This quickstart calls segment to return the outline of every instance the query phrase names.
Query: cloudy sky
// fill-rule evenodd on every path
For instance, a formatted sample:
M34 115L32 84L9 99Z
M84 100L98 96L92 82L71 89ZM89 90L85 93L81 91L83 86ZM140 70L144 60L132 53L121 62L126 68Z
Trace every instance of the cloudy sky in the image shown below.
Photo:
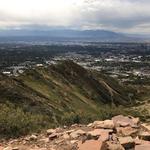
M55 28L55 27L79 29L103 29L115 31L119 32L132 33L145 33L150 34L150 0L0 0L0 29L11 29L32 28L48 27Z

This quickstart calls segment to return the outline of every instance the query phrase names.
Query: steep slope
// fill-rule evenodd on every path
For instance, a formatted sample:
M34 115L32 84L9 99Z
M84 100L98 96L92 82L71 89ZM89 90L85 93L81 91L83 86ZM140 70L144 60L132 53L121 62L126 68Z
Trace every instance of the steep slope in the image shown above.
M107 77L96 72L88 71L76 64L71 61L65 61L56 65L52 65L48 67L35 68L27 71L22 75L18 77L6 77L0 74L0 106L1 110L3 110L5 115L14 113L15 116L12 116L17 120L16 110L19 109L19 112L26 113L23 115L25 116L39 118L39 120L35 120L43 127L46 125L51 125L63 123L67 123L69 121L66 119L73 119L72 122L78 122L80 116L84 117L86 116L88 120L94 118L94 116L100 116L100 109L107 105L130 105L130 100L126 92L125 88L121 87L118 83ZM34 118L28 118L30 124L34 123ZM4 121L3 127L7 124L7 120ZM24 130L24 134L29 131ZM4 111L7 107L8 112ZM11 120L9 124L11 127ZM20 113L20 118L22 118ZM0 115L0 120L2 117ZM11 111L8 110L11 109Z

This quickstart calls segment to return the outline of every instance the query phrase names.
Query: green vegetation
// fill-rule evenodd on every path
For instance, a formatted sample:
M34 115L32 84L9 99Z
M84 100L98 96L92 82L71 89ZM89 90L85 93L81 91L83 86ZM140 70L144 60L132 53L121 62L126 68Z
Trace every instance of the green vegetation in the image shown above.
M52 65L47 68L41 67L28 70L22 75L18 77L6 77L0 74L0 111L1 109L0 118L0 131L2 136L16 136L23 135L27 134L31 132L36 132L48 127L56 126L60 125L76 123L87 123L99 119L106 119L118 114L128 114L128 113L124 106L127 106L129 110L131 105L135 102L135 91L130 88L130 93L132 93L132 97L128 95L128 89L118 84L118 82L108 77L97 72L88 71L76 64L71 61L65 61L57 65Z
M0 118L0 136L3 137L13 136L17 137L21 135L24 135L28 133L36 131L40 131L42 127L43 128L46 127L47 123L45 121L47 120L48 122L48 117L38 114L32 114L28 112L22 112L24 111L20 108L16 108L11 104L6 105L0 104L0 111L1 109Z

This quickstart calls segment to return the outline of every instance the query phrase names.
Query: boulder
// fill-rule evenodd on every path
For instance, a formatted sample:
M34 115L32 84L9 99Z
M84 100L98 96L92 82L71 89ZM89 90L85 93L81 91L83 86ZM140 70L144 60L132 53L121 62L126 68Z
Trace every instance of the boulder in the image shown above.
M95 128L99 128L110 129L114 129L115 126L113 121L111 120L106 120L104 121L95 121L93 124L94 129Z
M65 131L65 133L69 134L75 131L74 129L70 130Z
M135 144L135 143L132 137L130 136L126 137L119 137L118 139L121 145L126 149L134 148Z
M78 137L86 134L86 132L80 129L78 130L77 130L71 133L70 136L70 137L74 139Z
M5 148L1 146L0 145L0 150L3 150Z
M115 143L111 141L107 141L107 143L106 141L103 147L103 150L125 150L123 146L119 143Z
M131 116L126 116L128 117L121 115L119 115L112 118L112 119L115 125L115 126L120 127L118 126L124 127L129 126L134 127L138 127L139 125L139 121L140 123L139 118L134 118Z
M29 138L30 141L36 141L37 140L37 136L35 135L31 135Z
M137 137L133 140L135 141L135 145L144 145L147 144L145 145L150 144L150 141L147 141L139 139L139 137Z
M73 128L79 127L79 124L74 124L70 126Z
M102 149L103 143L104 142L97 140L88 140L86 141L83 143L81 142L83 141L79 141L78 144L78 150L104 150Z
M57 138L58 137L58 133L51 133L53 134L49 135L49 140L53 140Z
M137 145L135 146L135 150L150 150L150 144L147 144L143 145Z
M150 133L145 131L146 132L143 131L139 133L139 137L140 139L150 141Z
M12 148L13 147L9 146L7 147L6 147L3 149L1 150L12 150Z
M39 139L39 143L40 142L48 143L49 142L49 138L45 137L43 137Z
M117 135L122 136L129 136L136 137L137 133L138 133L138 129L133 128L129 126L127 127L116 127Z
M90 123L86 126L89 127L93 127L93 123Z
M66 132L64 135L63 133L63 138L66 140L70 138L70 137Z
M63 132L63 129L61 128L56 128L55 131L57 133Z
M97 140L99 138L100 141L105 141L109 140L110 136L109 137L109 133L112 133L113 131L114 130L100 129L96 129L92 131L90 131L86 134L89 136L90 134L91 137L98 137ZM97 138L93 138L95 139Z
M47 135L51 135L51 134L56 132L56 130L54 129L49 129L45 132L47 132Z
M71 140L70 143L73 144L77 143L79 141L77 140Z
M100 136L103 130L104 132L104 129L94 129L94 130L87 132L87 134L93 136L93 137L98 136Z
M143 123L142 125L141 123L141 128L145 129L144 130L149 132L150 130L150 125L145 123Z

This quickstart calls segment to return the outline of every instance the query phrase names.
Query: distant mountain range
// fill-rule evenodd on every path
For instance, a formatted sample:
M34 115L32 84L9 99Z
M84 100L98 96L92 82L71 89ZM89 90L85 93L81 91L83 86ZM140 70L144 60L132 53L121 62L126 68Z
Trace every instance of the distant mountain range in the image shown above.
M103 42L124 42L139 41L143 40L143 37L140 38L138 35L136 38L136 35L132 36L130 35L126 35L122 33L118 33L110 31L104 30L78 30L56 29L52 30L48 29L45 30L23 29L21 30L1 30L0 33L0 41L3 41L9 39L9 41L14 40L25 40L25 41L30 39L31 40L38 41L43 40L41 41L55 39L55 40L62 39L75 40L73 39L80 40L98 41ZM27 38L24 38L25 37Z

